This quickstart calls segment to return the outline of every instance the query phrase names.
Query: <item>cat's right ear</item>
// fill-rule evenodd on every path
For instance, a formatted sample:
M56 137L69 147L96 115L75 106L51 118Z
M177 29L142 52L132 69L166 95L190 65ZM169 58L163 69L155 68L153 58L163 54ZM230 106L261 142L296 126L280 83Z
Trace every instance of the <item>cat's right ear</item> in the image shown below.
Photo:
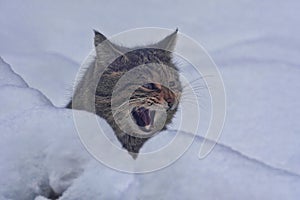
M100 43L101 43L106 40L108 39L102 34L96 30L92 30L94 31L94 44L96 48Z

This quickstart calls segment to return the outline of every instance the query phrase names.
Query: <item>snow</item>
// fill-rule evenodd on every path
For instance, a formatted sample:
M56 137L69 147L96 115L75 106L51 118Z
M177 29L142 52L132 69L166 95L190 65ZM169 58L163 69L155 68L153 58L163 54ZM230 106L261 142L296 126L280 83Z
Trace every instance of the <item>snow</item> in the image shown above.
M1 74L0 81L1 81L0 83L2 87L6 85L12 85L22 87L28 87L28 86L24 80L18 75L14 73L13 72L11 68L8 64L4 62L2 58L0 58L0 73L1 71L0 76Z
M1 1L0 6L0 102L2 106L0 114L0 176L0 199L33 199L37 200L50 199L51 193L62 194L59 199L65 200L82 199L272 199L297 199L300 195L300 156L299 93L300 88L299 49L299 13L300 3L296 1L229 1L225 2L215 1L199 2L174 1L167 1L93 2L77 4L68 1L58 2L49 1L25 3L14 1ZM155 172L143 174L131 174L117 171L109 168L95 160L85 149L80 141L75 128L71 111L61 108L67 101L69 92L80 64L92 48L92 28L98 29L109 36L128 29L147 26L176 28L200 42L208 51L220 69L226 89L227 101L227 118L220 141L208 157L202 160L197 157L203 138L199 135L187 152L174 164ZM142 150L146 152L173 138L174 131L167 131L150 140ZM112 135L111 129L105 125L106 135ZM189 134L181 132L178 137L190 137Z

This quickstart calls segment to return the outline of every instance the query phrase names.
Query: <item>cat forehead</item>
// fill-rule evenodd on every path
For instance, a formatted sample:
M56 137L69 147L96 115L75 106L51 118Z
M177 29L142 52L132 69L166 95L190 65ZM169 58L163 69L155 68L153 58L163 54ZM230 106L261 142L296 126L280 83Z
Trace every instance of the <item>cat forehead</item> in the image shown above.
M125 54L125 55L129 56L133 55L131 56L137 55L142 57L144 56L148 56L150 55L154 57L156 56L157 57L170 57L170 52L162 49L155 48L141 47L137 47L139 48L135 48Z
M149 48L136 48L138 49L129 50L129 51L118 56L113 63L111 63L110 67L121 65L127 65L132 67L135 66L144 64L155 63L162 63L168 65L172 64L171 62L171 58L170 53L166 51L161 49Z

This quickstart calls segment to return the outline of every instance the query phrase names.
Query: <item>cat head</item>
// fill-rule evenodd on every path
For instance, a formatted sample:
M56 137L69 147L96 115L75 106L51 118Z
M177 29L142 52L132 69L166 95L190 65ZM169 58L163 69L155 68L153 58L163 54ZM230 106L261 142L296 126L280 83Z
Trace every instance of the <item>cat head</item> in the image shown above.
M96 114L105 119L114 130L117 137L122 144L129 152L134 154L138 153L144 142L157 133L165 129L172 120L177 110L182 89L179 77L178 69L172 61L172 51L175 49L177 30L159 42L149 45L130 48L117 45L110 41L102 34L95 30L94 42L96 53L95 68L87 70L85 80L98 80L95 95L95 108ZM88 91L81 91L83 93Z

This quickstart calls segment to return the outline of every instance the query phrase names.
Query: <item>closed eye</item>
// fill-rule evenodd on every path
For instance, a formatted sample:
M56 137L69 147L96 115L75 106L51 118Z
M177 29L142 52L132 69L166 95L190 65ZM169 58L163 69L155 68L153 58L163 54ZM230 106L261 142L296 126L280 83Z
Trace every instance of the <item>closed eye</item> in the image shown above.
M173 81L169 82L169 86L172 87L176 86L175 85L175 83L176 82Z
M147 83L141 86L143 87L150 90L155 90L159 89L159 87L158 89L154 83Z

